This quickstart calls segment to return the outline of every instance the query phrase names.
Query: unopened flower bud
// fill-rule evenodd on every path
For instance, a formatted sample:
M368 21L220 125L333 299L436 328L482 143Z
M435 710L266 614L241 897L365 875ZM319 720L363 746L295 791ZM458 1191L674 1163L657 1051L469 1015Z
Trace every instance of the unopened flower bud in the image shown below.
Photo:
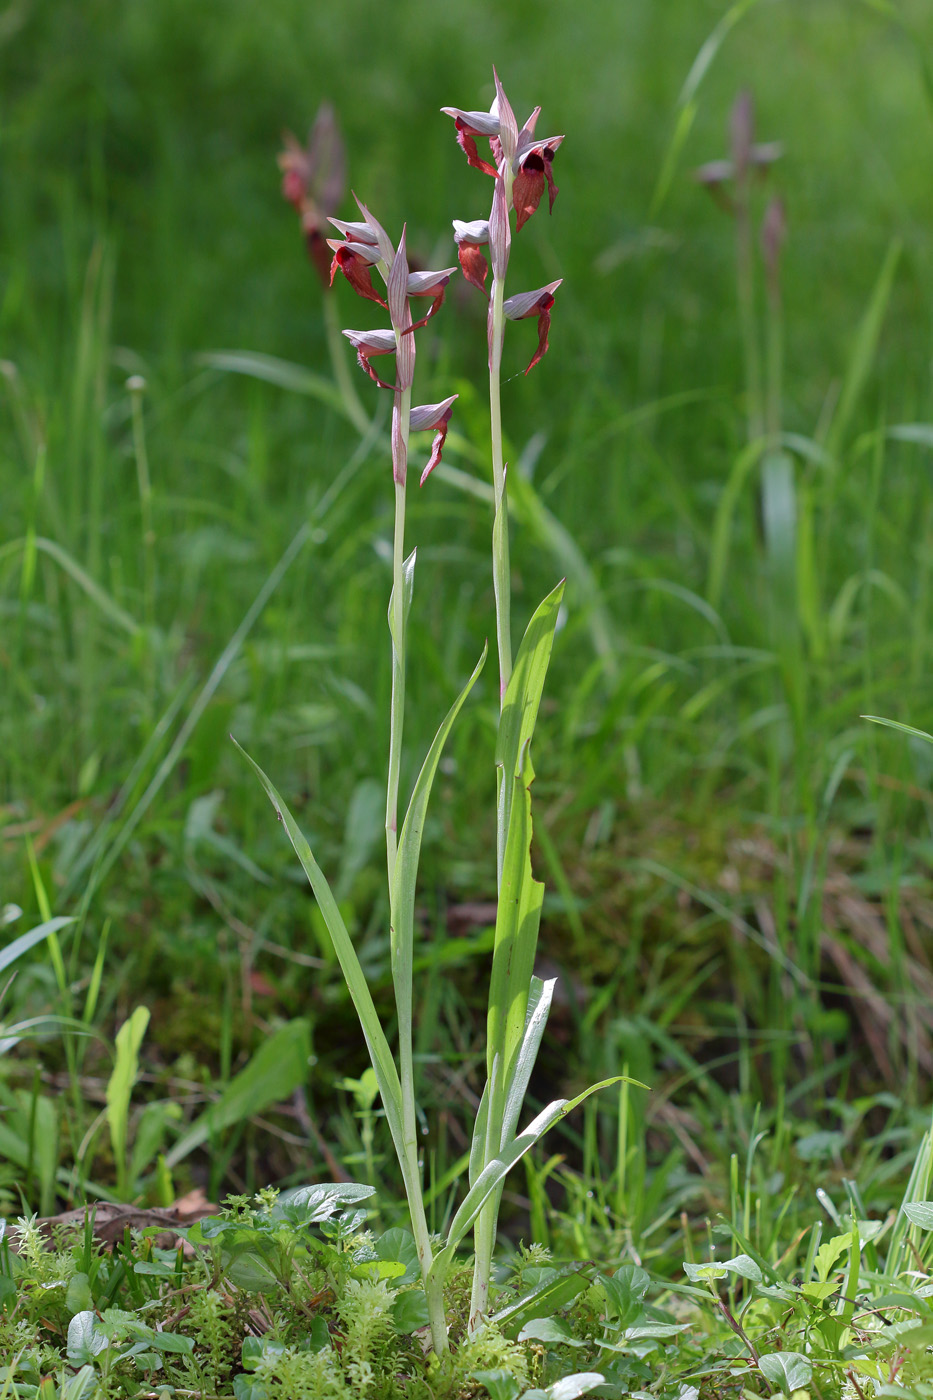
M494 192L489 223L489 236L490 258L493 275L498 281L505 278L511 240L511 232L505 194L505 186L503 180L498 180Z
M500 124L499 139L503 158L511 165L515 157L518 143L518 126L514 113L494 67L493 71L496 90L496 99L493 105L493 110L498 116Z
M413 340L409 334L412 322L408 299L408 287L409 271L406 248L406 231L403 226L401 238L390 269L387 288L388 305L393 327L399 336L396 362L397 370L396 387L403 390L409 388L413 382L415 353Z

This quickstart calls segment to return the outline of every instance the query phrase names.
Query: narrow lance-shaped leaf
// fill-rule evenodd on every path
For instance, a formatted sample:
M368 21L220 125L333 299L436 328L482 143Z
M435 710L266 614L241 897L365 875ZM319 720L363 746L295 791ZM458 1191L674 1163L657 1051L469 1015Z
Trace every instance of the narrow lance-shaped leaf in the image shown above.
M521 754L521 771L513 779L513 793L498 904L487 1023L487 1067L491 1073L493 1057L499 1054L502 1072L498 1091L490 1102L490 1125L496 1125L491 1141L494 1147L499 1146L498 1129L501 1125L506 1089L513 1077L515 1057L523 1034L534 965L544 888L543 883L533 879L530 860L531 824L531 786L534 776L529 747L526 742Z
M507 689L498 728L495 761L500 770L504 808L503 835L508 829L508 812L511 802L511 785L507 780L518 772L521 750L533 735L552 649L558 614L564 591L563 580L542 602L530 620L517 654Z
M436 772L447 738L462 707L484 666L488 650L485 645L482 654L471 675L438 730L416 782L399 838L392 892L393 925L391 931L392 969L399 1023L401 1055L410 1057L412 1005L412 974L415 898L421 846L427 809Z
M497 1071L497 1064L494 1064L492 1077L488 1077L482 1093L474 1124L469 1156L468 1183L472 1186L485 1165L486 1155L486 1143L490 1095Z
M557 979L542 980L532 976L528 999L524 1033L519 1047L510 1081L507 1085L505 1106L502 1123L502 1145L513 1137L517 1130L518 1120L540 1046L549 1013Z
M393 1142L400 1157L403 1150L401 1111L401 1091L397 1069L387 1039L380 1023L364 973L328 882L314 858L308 843L283 800L268 777L249 755L237 744L257 775L285 829L310 883L331 937L338 960L360 1022L378 1084Z
M414 549L408 557L404 560L402 568L403 598L403 622L407 621L410 611L413 594L414 575L416 563L417 549ZM393 586L390 598L388 613L388 624L393 645L397 651L399 647L399 641L395 633L395 613L394 600L395 590Z
M514 1139L504 1151L488 1163L466 1195L450 1226L444 1248L435 1257L433 1268L436 1277L443 1277L452 1262L457 1245L474 1223L484 1203L511 1169L535 1144L547 1131L592 1094L604 1088L623 1081L647 1087L625 1076L614 1076L592 1086L570 1100L556 1100L536 1116L520 1136Z
M0 951L0 972L36 945L75 921L71 916L57 916L18 936L5 948Z

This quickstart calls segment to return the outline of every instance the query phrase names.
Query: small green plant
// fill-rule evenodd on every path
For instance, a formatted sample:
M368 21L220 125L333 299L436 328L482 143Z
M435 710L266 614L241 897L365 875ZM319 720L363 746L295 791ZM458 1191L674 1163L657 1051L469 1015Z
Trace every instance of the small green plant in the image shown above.
M405 228L396 245L367 207L358 201L361 221L330 220L342 236L328 241L334 252L331 277L340 269L357 293L388 311L390 328L346 332L363 370L393 397L391 443L395 506L393 581L388 613L393 657L385 824L393 980L397 1012L398 1060L393 1055L337 901L296 822L265 772L253 764L305 870L324 918L362 1027L405 1188L419 1258L434 1351L440 1356L449 1349L444 1287L461 1241L474 1229L474 1276L467 1331L474 1337L486 1322L496 1225L504 1177L546 1131L591 1093L619 1076L545 1108L520 1133L519 1119L556 985L533 976L544 886L533 877L530 857L532 765L530 751L563 595L560 583L536 610L512 662L508 501L500 400L500 380L506 321L537 317L538 345L527 370L545 354L556 283L505 298L514 214L519 231L536 210L547 185L551 206L557 191L551 165L563 137L535 138L538 107L521 129L496 73L496 97L488 113L447 107L468 162L495 181L488 220L454 223L460 269L486 299L494 507L492 565L496 612L500 710L495 751L498 790L496 856L498 904L487 1016L486 1083L471 1139L468 1188L440 1244L430 1238L424 1200L412 1040L416 883L428 801L446 740L485 663L485 651L436 734L413 790L400 832L398 820L407 661L407 625L414 587L416 552L405 555L406 496L411 432L431 429L435 434L422 485L440 460L456 395L413 409L417 333L440 309L454 268L412 273L408 265ZM301 210L314 169L291 154L286 160L286 194ZM394 379L382 378L373 363L394 356ZM427 314L413 320L411 298L430 298ZM488 139L492 162L479 158L476 137ZM484 246L488 246L493 280L487 297Z

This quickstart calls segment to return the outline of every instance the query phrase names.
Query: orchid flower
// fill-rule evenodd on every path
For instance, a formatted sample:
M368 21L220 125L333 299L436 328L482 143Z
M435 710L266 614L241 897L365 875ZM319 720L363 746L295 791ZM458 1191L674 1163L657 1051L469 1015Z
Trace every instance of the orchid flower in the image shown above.
M430 458L421 476L421 485L439 463L456 394L438 404L411 408L410 397L415 357L414 332L423 327L441 308L454 267L412 272L408 264L404 229L397 248L367 207L356 199L363 220L350 222L333 217L328 220L343 237L326 240L334 255L330 268L331 282L339 269L359 295L388 309L392 328L361 331L347 329L342 332L354 347L360 367L380 387L395 391L392 437L393 473L397 484L404 487L406 481L408 435L411 430L436 429ZM391 383L379 376L372 363L373 357L396 354L395 382ZM413 322L408 301L413 298L432 298L426 315ZM379 294L372 281L375 272L386 282L386 297Z
M539 341L537 349L525 371L526 376L547 351L550 322L550 313L555 301L554 293L561 283L562 279L558 279L546 286L530 292L515 295L505 300L503 306L504 315L512 321L537 316Z
M730 116L729 130L730 140L730 157L713 160L697 168L694 173L695 180L709 190L716 202L728 212L735 213L737 201L726 188L731 185L738 191L743 190L751 172L763 174L784 154L782 142L757 143L754 139L755 120L753 99L749 92L743 91L736 98Z
M308 252L323 284L327 287L330 261L323 232L328 216L337 209L344 195L346 182L346 166L344 146L333 107L325 101L320 107L310 131L307 145L303 147L291 132L283 134L284 149L277 158L282 174L282 193L300 215Z

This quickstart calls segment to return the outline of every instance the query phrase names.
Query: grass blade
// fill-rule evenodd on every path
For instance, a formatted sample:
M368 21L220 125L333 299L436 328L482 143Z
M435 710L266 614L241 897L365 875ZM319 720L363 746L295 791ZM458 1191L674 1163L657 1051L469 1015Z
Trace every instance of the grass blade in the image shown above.
M20 957L45 939L55 934L64 927L74 922L73 918L66 916L59 916L48 920L19 936L5 948L0 949L0 973Z
M857 332L846 370L838 403L826 439L826 447L831 456L837 456L871 371L902 248L900 240L895 238L889 245L867 307Z

